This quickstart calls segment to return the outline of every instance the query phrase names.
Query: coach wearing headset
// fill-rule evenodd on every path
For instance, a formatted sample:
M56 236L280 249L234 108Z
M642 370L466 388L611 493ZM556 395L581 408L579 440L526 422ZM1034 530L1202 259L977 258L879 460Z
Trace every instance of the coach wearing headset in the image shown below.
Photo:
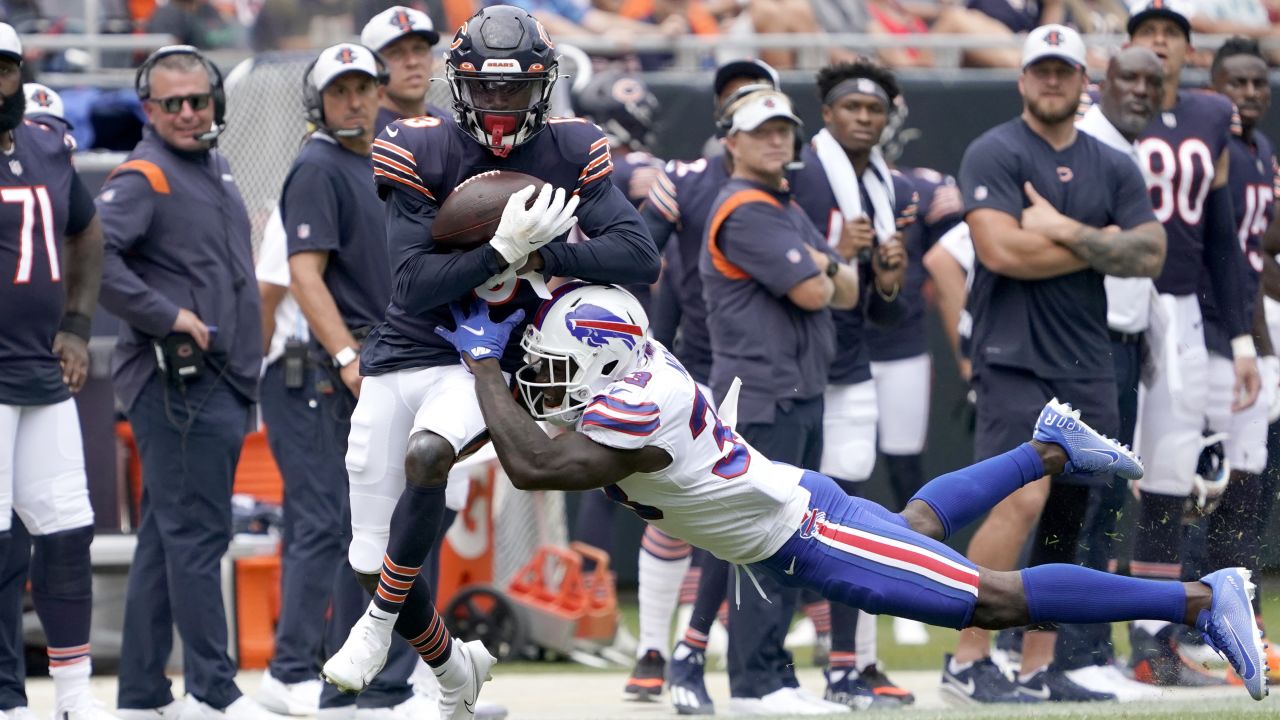
M238 720L276 717L242 693L235 683L236 668L227 653L227 632L219 565L232 537L231 501L233 477L246 431L250 429L262 353L258 291L254 278L249 218L227 160L213 149L226 109L219 70L191 46L170 46L157 51L139 68L135 85L148 119L141 142L105 183L96 203L106 239L101 304L123 321L112 364L116 395L131 424L142 462L141 520L128 584L118 696L121 718L222 717ZM175 701L164 672L171 650L175 623L183 641L186 709Z

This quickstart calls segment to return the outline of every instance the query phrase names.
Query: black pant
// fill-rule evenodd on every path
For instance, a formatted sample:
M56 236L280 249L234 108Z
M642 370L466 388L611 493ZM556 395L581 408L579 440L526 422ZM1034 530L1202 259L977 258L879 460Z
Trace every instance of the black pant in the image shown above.
M741 577L740 607L734 601L734 577L730 572L728 596L730 608L728 662L731 697L758 698L785 687L797 687L791 654L783 647L798 595L797 589L785 587L770 571L758 564L751 567L769 601L762 599L748 578ZM823 398L819 397L778 406L773 424L750 423L739 425L737 431L745 440L771 460L788 463L804 468L816 468L821 461L823 429Z

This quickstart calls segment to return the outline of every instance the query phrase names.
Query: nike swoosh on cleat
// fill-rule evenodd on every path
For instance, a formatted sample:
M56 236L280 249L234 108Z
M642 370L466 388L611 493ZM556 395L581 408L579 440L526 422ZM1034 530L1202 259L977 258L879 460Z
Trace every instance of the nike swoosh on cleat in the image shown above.
M962 691L968 697L972 697L976 689L976 684L974 680L970 679L965 683L961 683L958 679L953 676L947 676L947 683Z
M1108 450L1089 448L1084 448L1085 451L1102 455L1103 456L1109 458L1111 463L1115 463L1119 461L1121 455L1117 452L1112 450Z
M1244 649L1242 660L1245 664L1244 672L1240 673L1242 677L1252 677L1258 672L1252 656L1253 642L1246 643L1241 639L1228 618L1224 616L1222 619L1223 624L1238 648Z
M1046 701L1050 699L1051 695L1051 690L1047 686L1036 690L1022 686L1018 687L1018 693L1031 697Z
M472 704L464 699L463 703L466 710L469 714L474 715L474 708Z
M461 325L460 328L476 336L483 336L484 332L482 329L478 329L470 327L471 326Z
M786 575L795 575L795 570L796 558L797 557L793 556L790 563L789 567L784 571Z

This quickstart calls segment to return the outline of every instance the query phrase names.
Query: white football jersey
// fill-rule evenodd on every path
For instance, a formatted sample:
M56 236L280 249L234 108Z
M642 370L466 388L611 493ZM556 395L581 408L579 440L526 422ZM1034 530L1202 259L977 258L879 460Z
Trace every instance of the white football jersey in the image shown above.
M611 498L630 507L641 517L668 534L702 548L724 560L738 564L758 562L777 552L796 530L808 508L809 492L799 485L803 470L787 464L774 463L750 446L719 418L714 407L673 355L656 341L650 341L645 360L628 376L609 385L586 406L576 428L599 444L622 449L636 449L651 445L664 449L672 458L670 466L656 473L638 473L603 489Z

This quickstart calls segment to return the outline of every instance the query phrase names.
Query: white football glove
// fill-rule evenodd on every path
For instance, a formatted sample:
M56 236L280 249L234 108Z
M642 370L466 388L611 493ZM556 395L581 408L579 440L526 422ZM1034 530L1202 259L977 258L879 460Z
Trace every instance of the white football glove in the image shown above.
M552 189L551 184L544 184L532 206L526 209L526 203L536 188L532 184L512 195L505 207L498 227L490 243L509 265L519 268L530 254L571 228L576 221L574 214L579 201L578 196L571 196L566 202L564 189Z

